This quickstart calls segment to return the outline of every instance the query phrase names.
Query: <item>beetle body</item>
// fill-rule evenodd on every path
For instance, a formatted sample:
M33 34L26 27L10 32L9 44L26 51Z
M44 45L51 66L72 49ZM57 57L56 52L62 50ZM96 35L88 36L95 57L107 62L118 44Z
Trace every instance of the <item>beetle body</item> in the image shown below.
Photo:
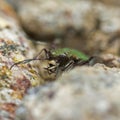
M42 62L43 61L49 61L44 65L40 65L40 72L43 73L45 73L45 77L47 75L49 76L48 79L51 75L53 80L53 77L54 76L57 77L58 76L63 72L70 69L75 67L76 66L80 66L85 64L89 62L90 58L85 55L82 53L76 50L67 48L57 49L51 49L53 50L45 49L45 48L41 50L38 55L31 59L27 59L19 62L12 65L11 68L15 65L22 64L20 63L24 64L27 63L31 61L38 60ZM44 51L44 57L41 57L41 55ZM44 76L43 74L41 75ZM53 75L52 77L52 73ZM47 79L46 77L45 79ZM49 74L46 74L47 73Z
M67 70L74 67L74 66L81 65L82 65L88 62L89 61L89 57L88 57L84 54L83 53L73 49L65 48L61 48L63 49L57 49L47 50L49 51L45 50L48 57L48 60L55 60L58 66L57 67L63 71Z

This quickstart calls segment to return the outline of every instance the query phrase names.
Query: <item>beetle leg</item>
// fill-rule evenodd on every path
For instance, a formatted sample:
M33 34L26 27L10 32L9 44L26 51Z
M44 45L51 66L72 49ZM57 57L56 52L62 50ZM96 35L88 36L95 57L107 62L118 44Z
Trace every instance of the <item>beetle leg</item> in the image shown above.
M64 67L63 67L62 71L64 71L71 68L74 63L74 61L72 60Z
M38 54L38 55L34 57L35 59L39 57L42 53L43 52L45 52L46 59L49 59L49 51L47 49L43 48Z

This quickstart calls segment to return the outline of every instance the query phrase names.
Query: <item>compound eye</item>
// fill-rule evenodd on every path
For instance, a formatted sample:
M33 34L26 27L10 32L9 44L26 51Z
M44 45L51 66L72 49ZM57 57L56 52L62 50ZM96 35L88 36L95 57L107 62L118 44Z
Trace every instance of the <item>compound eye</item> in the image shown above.
M50 63L49 62L49 67L51 67L56 66L54 64Z

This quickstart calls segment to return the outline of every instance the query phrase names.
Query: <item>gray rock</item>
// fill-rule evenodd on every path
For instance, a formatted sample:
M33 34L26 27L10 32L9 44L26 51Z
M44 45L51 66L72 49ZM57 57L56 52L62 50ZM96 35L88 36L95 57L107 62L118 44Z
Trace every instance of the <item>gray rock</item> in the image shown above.
M119 23L120 19L119 13L120 9L119 6L104 4L102 3L106 3L103 0L103 2L96 0L97 2L90 0L44 0L46 1L40 0L28 0L24 1L22 0L17 2L18 5L17 10L18 8L18 13L21 19L21 22L27 33L33 37L38 39L39 40L52 42L50 41L59 41L60 45L66 47L64 46L75 48L84 51L89 54L104 52L116 54L119 54L120 45L119 40L120 37L116 37L115 33L119 31L120 27ZM113 41L110 45L110 42L112 38L114 42Z
M59 78L56 82L52 83L33 89L30 90L28 95L24 98L23 103L18 109L16 112L16 120L41 120L93 120L119 120L120 116L120 100L119 102L120 96L120 79L119 81L120 75L120 69L114 68L108 68L103 65L97 64L93 67L79 67L72 70L63 74L61 78Z
M93 1L74 0L76 1L70 0L68 3L68 0L56 0L58 1L54 0L51 1L47 0L43 2L42 0L34 0L36 1L31 0L30 1L22 2L21 3L22 6L19 7L19 13L23 22L25 28L35 33L33 34L44 35L57 35L55 36L63 35L67 30L72 29L76 31L80 31L78 30L83 29L89 30L94 28L95 26L95 21L98 19L100 19L101 23L100 27L102 31L109 32L114 31L119 29L120 28L119 21L120 17L119 16L119 11L120 9L117 7L113 7L107 6L98 2L99 3L91 2ZM92 17L89 16L90 13ZM28 13L29 15L29 16L27 15ZM90 21L90 23L87 22Z

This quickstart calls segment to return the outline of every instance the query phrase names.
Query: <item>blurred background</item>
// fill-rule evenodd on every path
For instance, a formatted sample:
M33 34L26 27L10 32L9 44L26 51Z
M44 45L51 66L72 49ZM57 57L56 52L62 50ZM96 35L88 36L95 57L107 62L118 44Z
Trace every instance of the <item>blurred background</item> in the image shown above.
M10 3L11 3L14 8L17 12L21 23L23 28L26 32L30 38L34 39L34 40L47 42L52 44L52 43L56 44L61 47L65 47L74 48L82 51L89 55L91 55L111 53L115 55L120 55L120 6L120 1L118 0L6 0Z

